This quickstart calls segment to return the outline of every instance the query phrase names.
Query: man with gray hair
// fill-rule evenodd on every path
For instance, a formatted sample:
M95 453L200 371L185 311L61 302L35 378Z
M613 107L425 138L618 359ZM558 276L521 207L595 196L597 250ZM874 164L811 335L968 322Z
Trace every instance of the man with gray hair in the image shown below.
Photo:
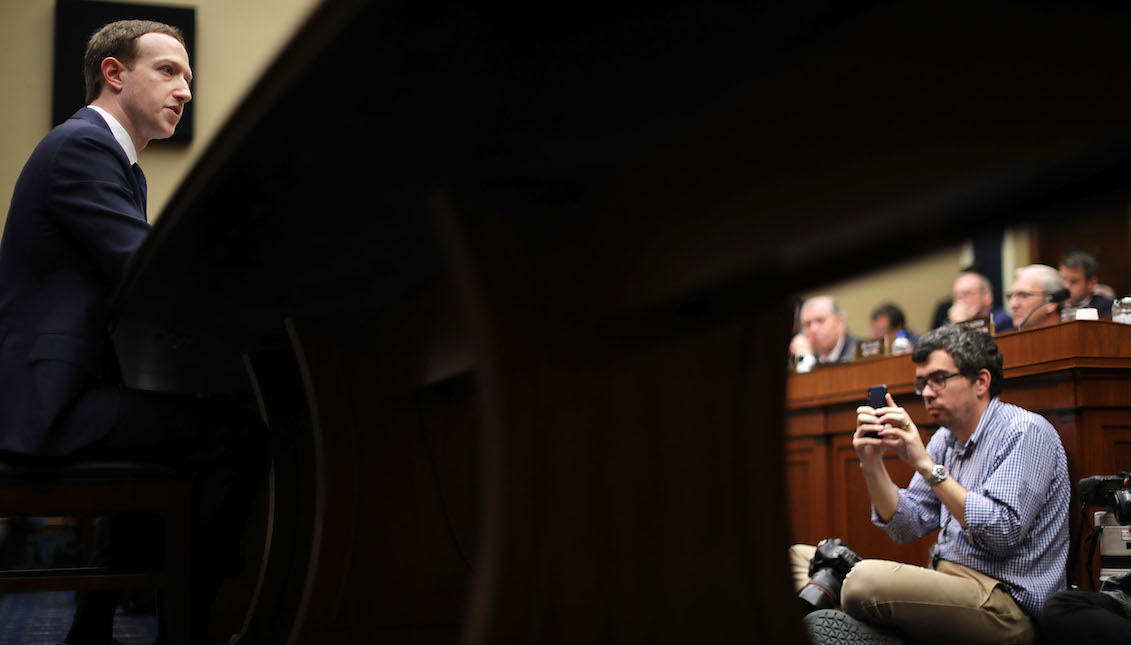
M791 342L790 349L793 356L800 360L799 372L802 365L825 364L853 361L858 340L855 336L848 333L844 314L833 297L827 295L813 296L805 301L800 310L801 333L797 334Z
M1032 329L1060 322L1060 303L1047 301L1049 296L1065 288L1065 283L1058 271L1051 266L1040 264L1033 264L1017 269L1013 285L1008 295L1010 310L1016 329Z

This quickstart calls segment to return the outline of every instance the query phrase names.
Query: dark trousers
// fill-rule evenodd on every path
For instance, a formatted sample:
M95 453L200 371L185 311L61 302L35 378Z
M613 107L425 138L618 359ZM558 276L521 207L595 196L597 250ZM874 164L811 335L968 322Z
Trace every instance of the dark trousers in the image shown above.
M1067 644L1078 645L1131 645L1131 623L1121 603L1111 596L1103 593L1080 590L1069 590L1053 594L1044 606L1041 619L1041 633L1043 641L1052 645Z
M223 579L238 574L244 567L242 548L248 516L268 467L266 430L249 405L185 396L123 390L116 425L105 438L81 452L85 458L125 459L170 465L194 473L192 548L192 642L204 642L212 604ZM96 524L91 564L118 567L152 566L164 556L163 528L150 517L117 515L100 517ZM73 623L66 641L73 644L110 642L114 614L120 591L89 591L80 593Z

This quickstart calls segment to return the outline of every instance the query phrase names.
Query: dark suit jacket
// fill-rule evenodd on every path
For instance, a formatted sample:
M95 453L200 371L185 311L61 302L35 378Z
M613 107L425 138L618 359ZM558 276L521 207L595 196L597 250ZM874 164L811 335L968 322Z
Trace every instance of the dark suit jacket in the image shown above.
M1092 295L1087 304L1082 306L1097 308L1097 315L1101 318L1111 318L1112 314L1113 299L1097 295Z
M85 107L47 135L34 150L17 181L0 246L0 450L34 454L56 455L70 453L104 436L116 418L119 400L117 366L108 332L109 300L150 228L145 217L145 191L136 178L127 157L100 114Z
M859 342L858 338L851 334L845 332L845 340L840 352L832 361L823 361L818 358L818 364L830 364L848 362L854 361L856 349Z

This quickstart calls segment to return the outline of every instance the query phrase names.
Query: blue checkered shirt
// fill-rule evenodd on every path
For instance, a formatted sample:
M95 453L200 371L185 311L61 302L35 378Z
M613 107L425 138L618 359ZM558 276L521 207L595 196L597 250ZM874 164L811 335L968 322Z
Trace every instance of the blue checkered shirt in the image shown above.
M1066 560L1069 548L1068 512L1071 486L1065 452L1056 429L1041 416L1002 402L994 397L969 440L962 446L945 426L936 431L925 449L935 462L943 464L967 491L965 507L966 530L939 500L920 474L915 473L908 488L900 489L898 506L889 523L883 522L872 507L872 521L898 543L911 542L938 528L937 556L981 572L1004 583L1015 600L1029 615L1037 616L1049 595L1066 587Z

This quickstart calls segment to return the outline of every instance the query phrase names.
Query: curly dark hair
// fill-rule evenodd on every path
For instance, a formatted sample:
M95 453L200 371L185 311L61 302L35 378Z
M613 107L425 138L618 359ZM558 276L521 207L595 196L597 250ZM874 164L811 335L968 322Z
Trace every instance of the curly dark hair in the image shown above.
M996 344L988 334L957 325L944 325L921 336L911 355L913 362L922 365L933 351L944 349L955 363L960 373L973 380L982 369L987 369L991 377L989 394L994 397L998 396L1002 390L1003 376L1003 358Z

